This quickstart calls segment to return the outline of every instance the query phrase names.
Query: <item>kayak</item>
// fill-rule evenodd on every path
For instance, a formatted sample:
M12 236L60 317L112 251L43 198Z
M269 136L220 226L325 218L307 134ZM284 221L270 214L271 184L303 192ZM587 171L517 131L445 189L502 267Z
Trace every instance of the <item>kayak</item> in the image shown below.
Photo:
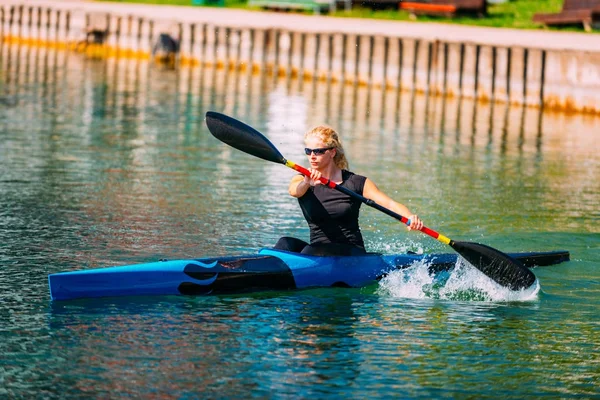
M454 269L458 258L457 254L415 254L385 255L374 253L356 256L313 256L266 248L256 254L184 260L161 261L148 263L55 273L48 276L51 299L55 301L99 297L153 295L194 295L229 294L273 290L285 290L324 287L364 287L377 281L394 270L407 268L417 263L426 263L431 274ZM509 256L519 261L526 267L545 266L568 261L570 256L568 251L509 253Z

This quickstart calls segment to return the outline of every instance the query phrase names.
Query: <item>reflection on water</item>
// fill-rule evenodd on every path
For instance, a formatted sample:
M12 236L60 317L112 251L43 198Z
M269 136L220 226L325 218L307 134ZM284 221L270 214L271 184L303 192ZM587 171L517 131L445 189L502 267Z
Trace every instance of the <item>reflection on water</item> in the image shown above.
M201 67L170 70L132 60L93 60L51 49L10 46L0 45L0 361L0 396L60 398L105 397L118 393L135 397L236 397L281 395L287 397L403 397L426 398L464 394L490 397L501 391L519 399L532 393L549 396L598 396L598 285L600 173L599 119L588 116L541 113L539 109L515 107L319 81L304 81ZM458 239L480 241L506 251L571 249L573 262L535 270L541 288L533 301L497 302L484 298L447 296L431 285L429 296L398 295L378 287L199 298L109 299L50 305L46 275L58 271L155 260L253 252L276 241L283 234L307 238L308 231L297 204L286 192L293 171L258 160L221 144L207 132L203 119L207 110L223 111L265 132L287 158L303 163L302 133L314 125L328 122L342 133L353 170L371 177L382 189L414 208L431 227ZM422 235L407 232L395 222L372 209L364 209L360 220L369 249L390 253L409 251L446 252L450 249Z
M261 120L268 116L268 125L299 130L307 126L324 121L340 129L352 126L358 135L367 135L372 132L389 135L400 134L409 138L416 133L424 140L437 142L441 150L452 151L455 145L476 146L505 153L556 150L567 144L582 151L597 143L592 134L599 121L592 116L568 116L564 114L545 114L538 108L513 107L502 104L474 102L467 99L420 95L416 93L385 90L371 86L345 85L329 80L297 80L288 76L276 79L265 74L255 75L248 71L234 68L230 70L198 67L167 70L143 61L114 59L102 60L87 59L77 54L49 49L4 44L1 53L3 87L2 102L5 108L16 107L31 99L32 91L39 95L40 105L29 104L27 116L35 115L35 111L46 111L54 116L54 124L64 119L75 99L83 114L82 119L86 126L105 119L134 131L144 128L153 118L168 119L177 124L173 129L185 134L204 129L202 116L196 108L217 109L252 123L263 124Z

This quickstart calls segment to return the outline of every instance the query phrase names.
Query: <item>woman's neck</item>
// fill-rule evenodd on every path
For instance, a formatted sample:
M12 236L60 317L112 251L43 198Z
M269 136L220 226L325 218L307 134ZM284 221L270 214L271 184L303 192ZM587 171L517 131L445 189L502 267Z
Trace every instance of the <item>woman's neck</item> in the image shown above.
M343 181L342 174L342 170L333 163L331 163L328 167L320 171L324 177L336 183L340 183Z

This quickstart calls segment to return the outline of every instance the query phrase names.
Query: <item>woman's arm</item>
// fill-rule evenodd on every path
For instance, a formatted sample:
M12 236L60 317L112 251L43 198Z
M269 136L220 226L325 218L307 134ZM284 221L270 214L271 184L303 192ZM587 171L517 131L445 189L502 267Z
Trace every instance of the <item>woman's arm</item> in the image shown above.
M419 230L423 227L423 223L418 216L413 214L406 206L393 200L376 186L374 182L367 178L363 189L363 196L374 201L378 204L391 210L409 219L411 223L408 227L409 230Z
M321 183L319 180L322 176L321 172L313 169L309 169L311 176L309 177L301 175L297 175L292 178L288 191L291 196L298 198L302 197L306 193L310 187Z
M288 190L290 195L294 197L299 198L303 196L306 192L310 186L302 175L295 175L292 179Z

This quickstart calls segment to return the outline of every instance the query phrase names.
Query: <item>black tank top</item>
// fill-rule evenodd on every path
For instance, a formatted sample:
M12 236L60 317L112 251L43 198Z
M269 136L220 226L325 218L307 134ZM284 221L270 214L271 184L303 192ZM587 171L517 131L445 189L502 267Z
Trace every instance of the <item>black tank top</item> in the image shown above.
M362 202L339 191L323 185L318 185L309 188L305 194L297 199L310 228L310 244L336 243L343 244L350 244L364 249L364 241L358 224L359 210ZM340 185L362 196L366 178L346 170L342 170L342 181Z

